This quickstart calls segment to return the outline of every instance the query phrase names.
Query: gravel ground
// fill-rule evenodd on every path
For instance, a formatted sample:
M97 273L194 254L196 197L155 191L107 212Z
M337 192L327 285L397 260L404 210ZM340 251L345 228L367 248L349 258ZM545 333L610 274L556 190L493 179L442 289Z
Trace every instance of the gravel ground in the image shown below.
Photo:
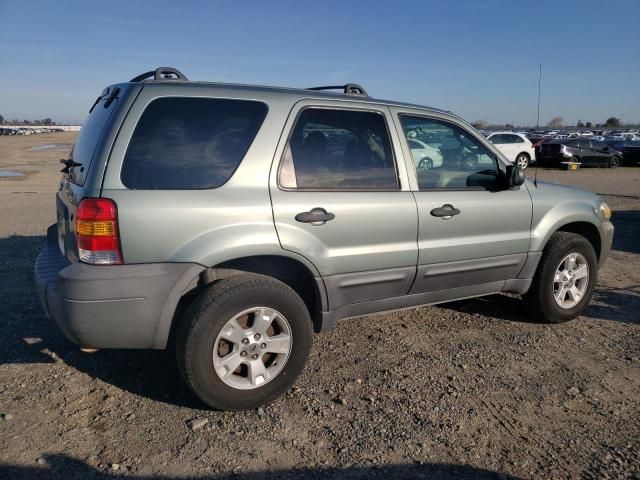
M69 342L43 317L32 286L32 267L47 226L53 222L58 159L66 155L74 134L61 133L26 137L0 137L0 167L26 172L25 177L0 179L0 320L4 333L0 339L0 479L35 478L231 478L259 480L270 478L640 478L640 168L596 169L573 172L539 170L538 178L571 184L601 193L614 209L615 239L613 252L602 269L595 298L583 317L567 324L552 326L529 323L517 297L500 295L342 322L330 332L317 335L307 368L292 392L263 409L241 413L208 411L183 387L171 352L143 351L104 351L86 355ZM30 151L32 146L51 143L62 144L55 150Z

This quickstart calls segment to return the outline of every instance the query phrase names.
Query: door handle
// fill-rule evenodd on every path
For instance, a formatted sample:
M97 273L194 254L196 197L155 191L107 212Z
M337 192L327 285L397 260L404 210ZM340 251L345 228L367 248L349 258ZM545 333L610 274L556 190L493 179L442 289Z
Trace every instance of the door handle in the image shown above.
M445 204L441 207L431 210L430 214L435 217L439 217L445 220L451 219L452 217L461 213L460 209L457 209L450 204Z
M328 212L324 209L319 207L316 207L307 212L301 212L295 216L295 220L302 223L310 223L317 226L325 224L327 221L331 221L335 218L335 214Z

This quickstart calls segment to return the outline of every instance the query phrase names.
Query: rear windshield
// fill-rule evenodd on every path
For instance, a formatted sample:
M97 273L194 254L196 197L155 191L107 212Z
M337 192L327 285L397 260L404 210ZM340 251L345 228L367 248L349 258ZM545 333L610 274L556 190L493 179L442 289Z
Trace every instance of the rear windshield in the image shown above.
M83 185L91 164L94 153L112 113L116 108L118 98L108 99L108 94L95 104L83 125L78 136L71 152L70 157L74 162L81 164L71 169L69 177L72 182L79 185Z
M121 175L122 184L131 189L161 190L182 189L209 189L219 187L231 177L245 155L263 122L267 112L267 106L262 102L238 100L174 97L155 99L145 110L135 129L124 159Z

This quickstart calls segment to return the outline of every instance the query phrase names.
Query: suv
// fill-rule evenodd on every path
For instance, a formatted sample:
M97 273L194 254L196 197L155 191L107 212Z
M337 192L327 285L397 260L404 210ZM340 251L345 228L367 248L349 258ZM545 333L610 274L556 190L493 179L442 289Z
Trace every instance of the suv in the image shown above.
M358 85L309 89L292 89L191 82L175 69L162 68L105 89L95 102L64 168L56 198L58 223L48 228L46 245L35 265L36 287L45 311L71 341L86 349L115 348L162 349L175 344L179 368L188 386L208 405L222 409L250 409L271 401L288 390L302 371L311 346L312 333L329 329L340 319L503 292L522 293L535 320L556 323L573 319L587 306L595 286L597 271L609 252L613 233L609 208L597 195L565 186L530 181L470 125L450 112L403 103L371 99ZM440 155L440 162L423 162L423 151L414 156L409 142L416 139Z
M530 140L523 134L511 132L494 132L487 137L487 140L493 144L512 162L524 170L528 167L531 162L535 159L535 150Z
M606 144L600 141L589 139L578 139L571 138L567 139L556 140L541 144L538 153L538 162L543 166L559 166L563 162L573 162L580 163L584 166L602 166L614 168L620 165L622 160L622 153Z

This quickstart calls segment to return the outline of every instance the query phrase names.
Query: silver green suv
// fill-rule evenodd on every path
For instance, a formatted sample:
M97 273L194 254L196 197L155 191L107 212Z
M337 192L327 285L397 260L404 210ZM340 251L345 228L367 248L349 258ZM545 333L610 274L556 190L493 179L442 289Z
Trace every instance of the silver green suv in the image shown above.
M446 111L369 97L360 85L298 89L192 82L175 69L161 68L105 89L94 103L69 159L64 159L57 199L57 223L49 228L47 248L38 256L35 271L37 289L45 311L71 341L86 349L117 348L163 349L175 341L177 360L185 382L204 403L219 409L251 409L274 399L290 388L305 365L314 333L331 328L340 319L502 292L521 293L534 320L555 323L573 319L587 306L595 286L597 271L610 250L613 232L608 206L596 195L564 186L530 181L464 120Z

